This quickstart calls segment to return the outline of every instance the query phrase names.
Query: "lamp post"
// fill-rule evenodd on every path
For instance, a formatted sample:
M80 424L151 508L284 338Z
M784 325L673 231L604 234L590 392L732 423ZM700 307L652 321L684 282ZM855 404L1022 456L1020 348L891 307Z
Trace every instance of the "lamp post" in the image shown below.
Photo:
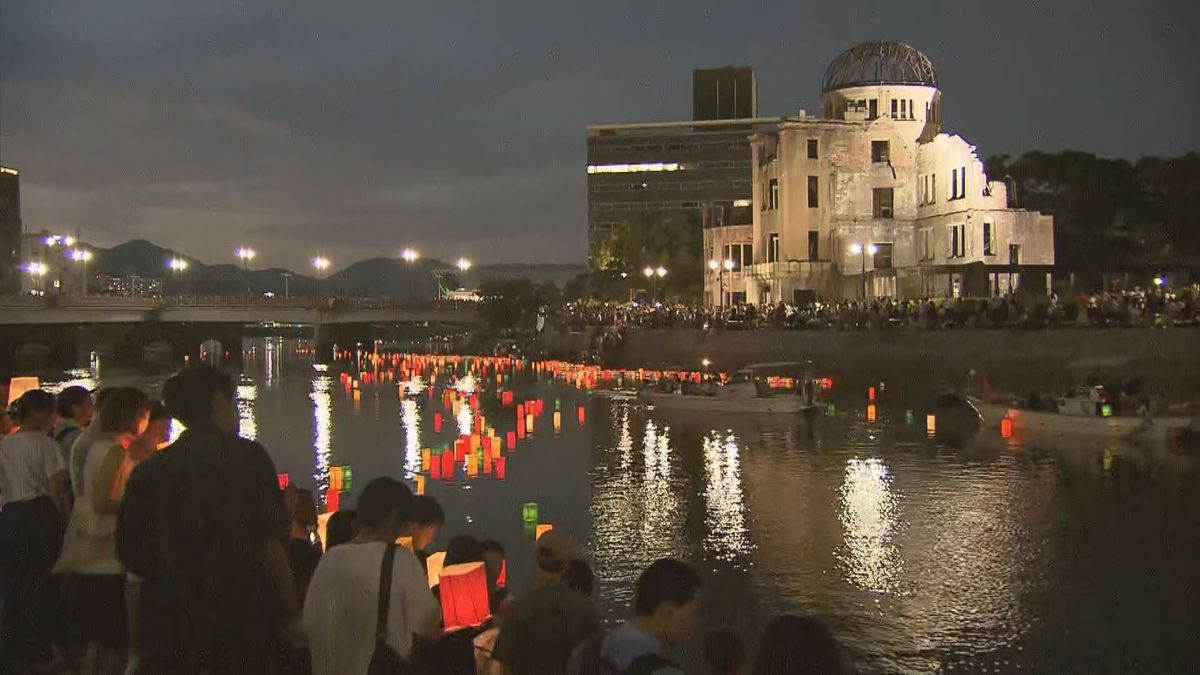
M24 266L24 270L28 272L33 278L37 280L36 287L36 291L43 295L45 294L44 283L44 277L48 271L48 266L40 262L32 262Z
M878 251L877 245L871 244L864 245L857 243L853 243L850 247L851 254L861 255L861 291L862 297L865 303L867 291L865 273L865 259L868 254L873 255Z
M81 269L81 297L88 297L87 263L93 258L92 252L85 249L73 249L69 254L69 258L74 261L80 263Z
M181 290L181 285L179 282L182 272L186 270L189 264L186 260L177 257L166 260L166 265L171 271L177 282L177 292Z
M665 277L668 271L666 268L660 265L656 268L647 265L643 270L644 275L651 280L652 286L652 290L651 301L657 303L657 287L658 279Z
M243 271L247 273L247 294L251 294L251 283L248 274L249 269L248 268L250 261L256 256L256 252L252 249L244 246L235 249L235 255L241 260Z
M409 279L410 300L415 294L415 288L412 271L413 264L419 257L419 253L414 249L407 247L401 251L401 257L407 264L409 271L408 277Z
M318 256L311 259L311 264L317 271L317 289L318 301L320 301L322 297L322 289L321 287L325 272L330 266L330 260L323 256Z

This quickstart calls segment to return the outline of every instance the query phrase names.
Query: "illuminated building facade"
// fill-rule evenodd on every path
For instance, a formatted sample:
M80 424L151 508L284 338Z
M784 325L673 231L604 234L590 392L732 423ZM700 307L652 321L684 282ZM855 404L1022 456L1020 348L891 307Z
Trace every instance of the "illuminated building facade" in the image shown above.
M20 247L23 228L21 219L19 173L16 169L0 166L0 294L12 294L20 292Z
M751 163L750 136L757 131L766 130L779 122L780 118L757 118L757 93L753 70L743 66L694 71L693 80L693 121L588 125L587 130L587 168L589 245L605 239L621 222L649 214L684 217L705 224L749 224L751 217Z
M752 227L718 227L704 230L707 273L704 294L708 304L787 301L803 304L816 299L959 297L999 296L1016 290L1046 290L1054 260L1053 217L1012 207L1005 183L989 181L974 147L959 136L942 132L941 93L933 66L925 55L908 45L887 42L858 44L835 59L825 72L820 118L803 114L785 118L751 137Z

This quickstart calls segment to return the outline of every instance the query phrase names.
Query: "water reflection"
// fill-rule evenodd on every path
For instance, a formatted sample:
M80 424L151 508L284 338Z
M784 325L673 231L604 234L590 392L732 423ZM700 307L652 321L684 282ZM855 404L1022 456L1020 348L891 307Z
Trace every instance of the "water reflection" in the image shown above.
M258 432L257 423L254 410L258 394L258 388L252 379L244 376L236 389L236 402L239 418L238 435L249 440L256 440Z
M752 547L748 537L740 472L740 453L736 437L731 433L724 436L718 432L703 437L703 449L706 484L705 493L706 515L706 529L705 544L719 560L733 561L739 554L747 553Z
M847 462L841 489L841 505L840 516L844 532L845 553L840 556L848 581L868 591L886 593L894 591L900 567L898 551L893 541L897 520L897 504L891 488L891 478L887 466L877 458L862 460L855 458Z
M468 436L472 435L474 422L473 413L468 403L455 401L454 405L458 408L455 412L459 436Z
M93 392L99 385L98 381L91 370L80 368L65 371L63 380L40 382L40 388L48 393L56 395L66 388L74 386L81 386Z
M404 430L405 452L404 468L406 481L421 471L420 418L419 407L417 401L410 399L406 399L401 402L401 423Z
M314 461L314 479L322 495L329 487L329 464L331 448L332 400L330 393L331 379L328 375L323 374L313 378L310 396L313 406L315 463Z

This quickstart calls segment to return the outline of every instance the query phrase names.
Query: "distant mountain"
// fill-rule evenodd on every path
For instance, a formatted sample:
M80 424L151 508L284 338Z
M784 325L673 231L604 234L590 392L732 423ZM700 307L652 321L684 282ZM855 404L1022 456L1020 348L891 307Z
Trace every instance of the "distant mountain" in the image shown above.
M477 287L487 280L526 277L538 283L552 282L560 287L587 269L583 264L527 264L513 263L477 265L464 274L439 259L425 258L410 264L400 259L377 257L357 262L320 280L312 276L278 268L246 270L234 264L207 265L195 258L144 240L132 240L107 249L94 249L95 257L88 268L96 274L123 277L133 275L164 280L164 292L227 295L249 292L256 295L268 292L296 297L317 295L319 285L321 292L345 296L386 298L401 301L436 298L440 279L444 288ZM171 272L166 261L178 257L189 264L183 272Z

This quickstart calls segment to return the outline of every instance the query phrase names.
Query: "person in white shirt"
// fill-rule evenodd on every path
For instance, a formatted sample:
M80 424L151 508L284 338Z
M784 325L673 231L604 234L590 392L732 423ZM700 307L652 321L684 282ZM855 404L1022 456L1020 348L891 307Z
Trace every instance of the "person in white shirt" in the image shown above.
M303 621L309 644L314 675L366 674L374 651L381 568L386 547L394 545L408 521L412 494L406 485L382 476L366 486L358 502L359 533L351 542L328 549L322 557L313 576L304 605ZM402 659L410 660L415 636L434 640L438 633L440 609L429 588L426 574L412 553L401 546L395 553L392 572L386 643Z
M28 666L49 667L55 655L50 639L53 634L52 599L49 572L59 554L68 502L67 470L58 445L48 434L55 421L54 397L41 389L24 393L16 403L16 419L21 431L4 437L0 444L0 536L0 595L5 597L0 624L0 633L7 644L0 656L0 672L8 672Z

